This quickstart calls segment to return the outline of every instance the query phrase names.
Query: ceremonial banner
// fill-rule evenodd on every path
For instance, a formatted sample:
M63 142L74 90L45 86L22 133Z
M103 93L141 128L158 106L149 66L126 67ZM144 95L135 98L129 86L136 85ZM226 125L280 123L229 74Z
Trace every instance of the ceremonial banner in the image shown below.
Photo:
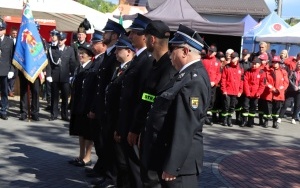
M36 80L39 75L42 83L44 78L43 75L42 70L47 66L48 62L45 50L44 49L43 43L39 33L36 26L29 4L27 3L24 7L23 11L22 20L18 34L14 55L13 59L13 63L24 75L32 84Z

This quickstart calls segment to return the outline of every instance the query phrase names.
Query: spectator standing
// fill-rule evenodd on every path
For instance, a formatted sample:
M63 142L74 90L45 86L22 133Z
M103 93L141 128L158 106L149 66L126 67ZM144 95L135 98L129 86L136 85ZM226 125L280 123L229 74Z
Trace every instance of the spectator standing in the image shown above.
M277 50L273 49L271 51L271 57L274 58L272 57L276 56L276 51Z
M292 116L292 120L291 122L292 124L296 124L296 120L298 119L298 115L300 110L300 60L298 60L296 64L296 68L291 74L289 77L290 85L292 85L292 86L294 90L294 107ZM298 57L300 54L297 55L297 56Z

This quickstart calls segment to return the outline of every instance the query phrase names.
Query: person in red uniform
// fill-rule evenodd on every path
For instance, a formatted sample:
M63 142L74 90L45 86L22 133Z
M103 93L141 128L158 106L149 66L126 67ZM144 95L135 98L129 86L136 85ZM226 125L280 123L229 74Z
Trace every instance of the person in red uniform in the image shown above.
M263 99L260 98L258 101L258 107L259 121L259 125L263 126L264 124L264 116L263 118L264 112L264 107L265 103ZM261 64L260 68L265 72L270 69L269 65L268 54L266 53L264 53L260 55L257 57L261 60Z
M221 90L223 94L223 102L224 102L223 106L222 115L221 113L223 120L223 126L227 126L232 127L232 115L235 109L235 106L237 102L237 97L240 97L243 91L243 83L242 76L244 71L243 70L239 64L239 57L238 53L234 52L231 55L231 62L223 68L223 70L221 78Z
M272 127L277 129L279 128L277 120L278 120L280 108L281 108L283 103L285 99L285 95L284 94L286 89L287 89L289 82L287 73L284 69L280 67L279 62L280 64L281 60L279 56L274 56L272 60L272 68L266 71L266 83L265 81L266 86L264 91L261 97L265 102L264 117L265 122L264 123L264 127L267 128L268 126L268 119L272 117L273 121L273 125Z
M208 52L206 58L202 60L202 62L205 68L208 73L210 79L211 89L211 102L208 110L211 111L213 108L215 102L216 96L216 89L219 82L221 78L221 65L220 61L216 58L217 49L215 46L211 46L208 50ZM209 119L208 116L205 121L206 124L211 125L212 125L212 123Z
M244 79L244 86L243 88L245 96L243 108L242 118L242 122L241 127L243 127L246 125L249 127L253 127L256 109L257 103L258 105L258 100L260 96L263 92L265 87L264 83L265 79L265 75L264 71L260 68L261 64L261 60L257 57L255 57L252 62L252 68L245 72ZM248 117L248 121L247 123L247 119Z

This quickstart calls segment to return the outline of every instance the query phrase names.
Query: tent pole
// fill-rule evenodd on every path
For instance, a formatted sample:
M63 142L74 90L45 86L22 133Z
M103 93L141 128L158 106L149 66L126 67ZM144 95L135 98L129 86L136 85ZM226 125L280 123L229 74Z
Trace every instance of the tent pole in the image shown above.
M242 58L242 54L243 46L243 35L241 38L241 43L240 54L240 58Z

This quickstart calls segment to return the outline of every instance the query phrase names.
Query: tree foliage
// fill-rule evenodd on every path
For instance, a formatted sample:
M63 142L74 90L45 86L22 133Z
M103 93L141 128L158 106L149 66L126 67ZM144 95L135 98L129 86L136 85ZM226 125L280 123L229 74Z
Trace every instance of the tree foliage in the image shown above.
M114 4L110 2L108 2L104 0L80 0L76 1L78 2L89 7L104 13L106 13L114 11L117 7L119 5Z
M285 19L286 24L287 23L291 26L293 26L300 22L300 19L296 19L292 17L288 19Z

